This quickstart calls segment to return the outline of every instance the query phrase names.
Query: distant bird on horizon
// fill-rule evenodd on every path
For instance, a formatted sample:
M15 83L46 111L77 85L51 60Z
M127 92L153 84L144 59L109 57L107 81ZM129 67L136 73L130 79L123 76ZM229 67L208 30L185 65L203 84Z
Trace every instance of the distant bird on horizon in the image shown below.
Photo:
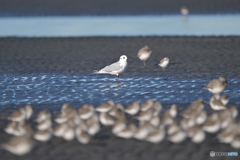
M169 62L169 58L168 57L164 57L166 58L162 59L158 65L163 68L164 71L167 66L168 66Z
M146 66L145 61L151 56L152 52L152 51L149 45L146 45L138 51L138 57L142 62L143 60L144 66Z
M182 6L180 10L180 11L182 15L187 16L189 13L189 11L187 7L186 6Z
M102 69L98 71L94 71L94 74L106 74L117 75L118 81L119 83L119 74L123 73L126 70L128 62L127 64L127 57L126 55L122 55L119 60L119 61L107 66Z
M205 86L203 86L203 89L207 89L208 90L214 94L218 94L222 93L225 89L227 85L227 80L224 76L220 76L219 79L215 79L211 81Z

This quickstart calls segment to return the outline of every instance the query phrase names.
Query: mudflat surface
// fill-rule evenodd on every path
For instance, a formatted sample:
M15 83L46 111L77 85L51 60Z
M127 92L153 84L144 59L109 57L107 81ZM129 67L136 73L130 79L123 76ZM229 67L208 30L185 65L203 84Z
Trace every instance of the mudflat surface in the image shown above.
M0 16L46 16L53 15L51 16L60 15L122 15L126 15L149 14L180 14L180 6L187 6L191 13L195 14L214 13L239 13L240 9L240 2L237 0L203 0L199 1L185 0L170 0L172 1L164 0L126 0L122 1L102 0L101 1L95 0L53 0L49 1L45 0L26 0L22 1L8 0L1 0L0 5Z
M133 76L142 75L152 75L159 76L165 75L179 77L217 77L221 75L228 77L235 77L239 75L240 63L239 65L240 57L239 51L240 49L240 37L226 37L114 37L70 38L0 38L0 73L53 73L85 73L100 69L114 62L118 61L121 55L126 55L128 58L128 67L124 75ZM142 62L137 57L138 50L148 44L153 52L151 56L146 62L146 67L144 67ZM165 72L156 65L165 57L169 57L170 63Z
M45 97L32 104L35 110L34 115L30 122L34 126L35 122L33 121L37 113L44 108L49 109L54 117L58 114L63 103L63 101L71 104L76 108L81 106L83 102L97 106L111 98L115 101L123 103L125 107L131 102L136 99L140 102L144 101L148 98L154 98L161 101L162 98L154 97L155 94L149 94L151 91L157 95L164 95L164 93L155 93L156 87L159 92L162 88L157 88L160 85L167 86L172 84L168 82L185 83L185 86L181 90L185 91L188 87L188 83L200 87L209 80L218 78L221 75L225 75L231 84L226 90L230 98L230 105L235 104L239 109L239 104L236 104L239 92L240 48L240 37L230 37L103 37L81 38L0 38L0 60L1 86L0 90L3 98L0 108L0 143L6 142L11 136L7 135L3 130L8 122L6 119L9 114L18 108L23 106L32 99L37 98L46 92L49 97L58 93L70 93L69 89L62 91L60 85L55 90L51 90L51 86L57 83L61 85L62 76L66 80L69 76L74 81L68 81L62 86L66 88L70 87L78 89L80 84L88 86L88 78L91 78L91 84L100 83L105 85L103 90L112 87L106 84L116 83L116 77L111 75L92 75L93 70L99 69L118 60L121 55L125 54L128 58L128 67L125 73L120 76L121 85L127 85L127 87L118 88L121 92L113 89L103 93L103 97L97 96L100 100L92 100L86 96L82 101L68 97L62 101L54 97L51 101L42 101ZM100 132L93 138L89 144L85 145L80 144L76 139L70 142L54 137L49 142L45 143L37 142L31 153L18 157L4 150L0 149L1 159L112 159L214 159L236 159L239 157L217 157L213 158L209 156L210 151L221 152L240 152L227 144L220 144L216 138L216 134L207 134L207 138L203 143L198 145L193 143L189 139L179 144L174 144L166 140L158 144L153 144L133 139L127 140L115 137L108 127L103 127ZM146 68L143 64L137 57L138 50L146 44L150 45L153 51L152 55L146 63ZM138 92L128 97L119 98L113 93L120 94L129 91L126 88L135 84L142 84L132 89L131 92L138 88ZM165 72L156 65L160 60L167 56L171 61ZM192 94L188 94L191 98L195 92L199 93L206 98L210 98L211 94L207 91L199 88L196 91L192 90ZM172 89L173 93L169 93L168 87L162 89L168 91L166 98L171 95L178 97L186 93L173 94L178 92L179 88L173 85ZM187 101L177 103L180 111L190 104L194 99L186 99ZM26 89L22 87L37 83L44 85L37 89L30 86ZM21 99L21 96L17 100L16 95L20 95L24 98L33 96L24 102L18 103ZM82 90L85 95L92 94L94 87L90 87L88 91ZM167 103L163 96L163 103L164 109L167 109L172 102ZM206 109L209 115L213 112L207 104ZM140 78L144 79L149 87L144 87L143 83ZM145 95L141 95L145 92L149 92ZM237 96L231 100L233 95ZM45 90L50 86L50 90ZM15 98L11 100L11 95ZM102 91L99 87L98 92Z
M225 91L229 96L232 103L239 103L239 87L240 79L239 75L240 65L239 63L240 37L110 37L95 37L90 38L0 38L0 71L2 75L0 79L2 99L0 105L35 103L40 104L72 102L90 103L97 106L111 98L115 101L126 105L133 101L137 101L142 102L149 98L155 100L159 100L163 103L189 103L199 98L203 98L206 102L212 94L208 91L201 88L208 83L208 82L222 75L226 76L229 84ZM120 55L126 55L128 58L128 66L125 72L120 75L120 84L117 83L117 77L113 75L103 74L92 74L94 70L98 70L119 60ZM146 62L146 67L137 57L138 50L147 44L151 46L153 52L151 56ZM165 57L169 57L170 63L164 72L157 64Z

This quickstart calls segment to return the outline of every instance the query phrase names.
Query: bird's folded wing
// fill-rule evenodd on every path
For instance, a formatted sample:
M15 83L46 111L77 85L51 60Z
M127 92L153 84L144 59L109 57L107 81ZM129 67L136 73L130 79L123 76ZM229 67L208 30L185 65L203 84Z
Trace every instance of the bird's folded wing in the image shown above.
M124 67L120 66L120 63L118 62L116 62L110 65L105 67L99 71L100 73L100 71L105 72L115 72L120 70Z

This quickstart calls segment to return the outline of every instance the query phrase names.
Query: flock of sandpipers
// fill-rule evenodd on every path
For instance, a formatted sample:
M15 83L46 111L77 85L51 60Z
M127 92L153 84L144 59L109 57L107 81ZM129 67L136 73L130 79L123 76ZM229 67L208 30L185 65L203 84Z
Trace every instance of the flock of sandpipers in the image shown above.
M31 151L36 141L46 142L50 140L52 136L60 137L68 141L70 141L76 138L81 144L87 144L95 134L99 132L102 126L107 126L111 127L112 134L118 137L126 139L132 138L153 143L159 143L165 139L169 140L173 143L180 143L189 137L193 143L200 143L204 141L206 136L206 132L212 134L216 133L217 137L220 142L230 144L233 148L240 149L240 124L237 119L238 111L235 106L227 107L229 100L227 95L220 96L220 93L224 91L227 84L227 79L222 75L219 79L213 80L203 87L214 93L208 102L213 110L217 110L210 115L204 109L205 105L203 99L199 99L195 101L184 110L178 113L177 105L173 104L168 110L162 111L162 104L158 101L154 101L150 99L141 104L134 102L125 109L121 103L116 104L111 100L96 107L86 104L77 109L73 108L70 104L63 104L61 111L58 116L52 117L50 112L46 109L38 113L35 122L37 123L34 130L28 121L34 111L30 104L12 113L8 118L11 122L4 128L5 132L14 136L7 142L0 145L5 149L16 155L22 155ZM57 126L53 128L53 118Z

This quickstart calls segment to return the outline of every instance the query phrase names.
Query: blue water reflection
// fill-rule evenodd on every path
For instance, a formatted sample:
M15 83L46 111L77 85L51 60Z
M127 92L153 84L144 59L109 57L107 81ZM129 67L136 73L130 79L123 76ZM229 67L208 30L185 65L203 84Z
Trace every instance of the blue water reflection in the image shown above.
M199 98L203 98L207 101L212 94L208 91L200 88L212 79L173 79L175 78L168 79L165 77L152 77L148 78L144 77L121 77L121 83L116 83L117 79L115 76L108 75L82 74L53 74L49 73L31 74L12 74L8 73L2 75L0 78L0 91L1 97L0 102L0 106L11 104L49 104L54 103L59 104L67 102L69 103L74 102L79 102L79 104L87 103L90 104L98 105L112 98L116 102L120 102L125 105L134 101L142 102L149 98L155 100L159 100L163 103L189 103ZM240 79L227 79L231 84L224 92L230 97L230 101L234 103L240 103Z

